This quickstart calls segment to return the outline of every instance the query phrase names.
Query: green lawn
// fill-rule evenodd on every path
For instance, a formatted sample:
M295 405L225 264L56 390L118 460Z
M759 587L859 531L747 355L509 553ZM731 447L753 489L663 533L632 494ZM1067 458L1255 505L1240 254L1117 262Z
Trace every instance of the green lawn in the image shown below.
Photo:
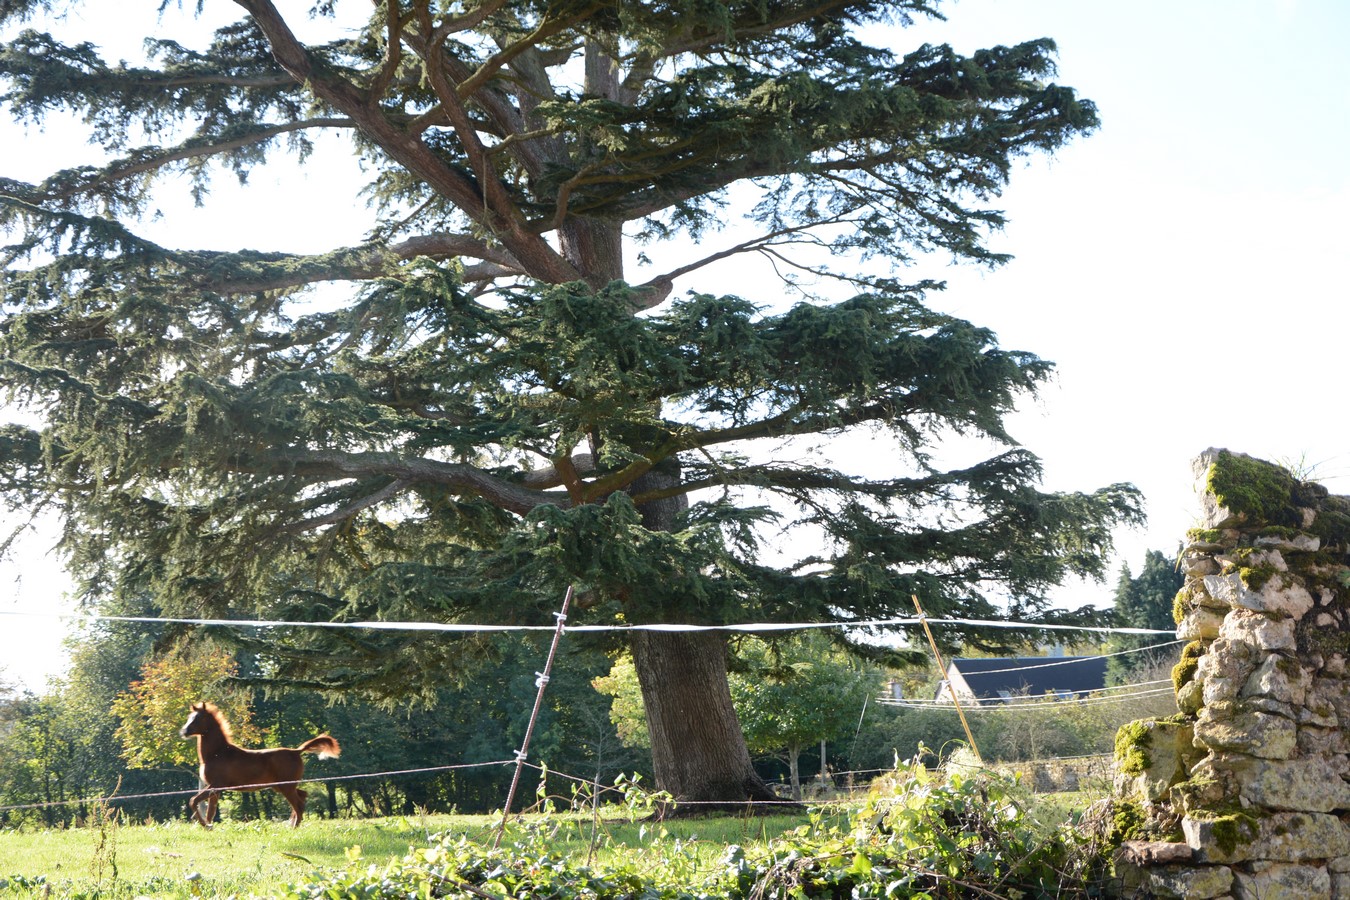
M361 820L326 820L308 817L300 829L291 829L284 821L222 822L210 831L186 822L106 828L74 828L50 831L0 832L0 900L34 897L211 897L265 895L316 870L343 867L354 861L382 864L406 854L411 846L425 846L430 834L449 833L488 843L499 820L489 816L433 815ZM586 858L594 847L597 858L656 839L684 841L687 852L712 864L730 843L751 844L772 838L807 821L804 815L741 819L732 817L649 824L610 820L597 824L587 815L557 815L544 819L535 815L522 820L527 826L548 828L550 847Z

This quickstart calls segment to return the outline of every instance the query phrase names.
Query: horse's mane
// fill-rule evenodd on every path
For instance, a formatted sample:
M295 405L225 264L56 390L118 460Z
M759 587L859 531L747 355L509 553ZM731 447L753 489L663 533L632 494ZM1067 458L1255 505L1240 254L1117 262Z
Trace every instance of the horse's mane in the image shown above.
M204 712L214 719L227 741L232 740L232 730L229 722L221 710L216 706L209 702L204 702L194 706L194 709Z

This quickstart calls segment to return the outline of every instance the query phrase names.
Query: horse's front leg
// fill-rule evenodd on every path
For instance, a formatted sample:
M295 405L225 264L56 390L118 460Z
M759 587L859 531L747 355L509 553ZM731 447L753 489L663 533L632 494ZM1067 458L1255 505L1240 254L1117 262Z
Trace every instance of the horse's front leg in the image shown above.
M207 823L213 825L217 818L218 807L218 803L220 795L219 791L213 791L208 798Z
M204 798L208 800L208 815L212 812L215 800L215 792L208 787L195 794L188 802L188 807L190 814L190 819L198 822L204 827L209 828L210 824L207 818L204 818L198 806Z

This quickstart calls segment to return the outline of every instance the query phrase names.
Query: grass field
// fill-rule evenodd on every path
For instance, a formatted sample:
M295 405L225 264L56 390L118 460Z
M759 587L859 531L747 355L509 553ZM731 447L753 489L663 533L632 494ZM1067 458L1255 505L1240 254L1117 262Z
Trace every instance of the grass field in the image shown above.
M187 822L78 828L49 831L0 832L0 900L34 897L129 898L173 898L266 895L317 870L360 864L384 864L407 853L411 846L425 846L431 834L447 833L489 843L499 819L486 816L432 815L360 820L326 820L308 817L300 829L291 829L284 821L222 822L209 831ZM723 818L673 822L657 825L618 821L595 822L585 815L556 815L548 818L526 817L524 824L551 829L550 847L586 858L594 848L597 858L656 839L684 842L688 854L713 862L729 843L752 844L767 840L806 821L805 815L739 819Z
M164 898L277 896L299 881L319 881L345 869L345 880L373 865L378 870L406 856L412 848L427 848L436 836L463 837L480 846L491 846L501 815L416 815L375 819L323 819L309 816L300 829L291 829L284 820L224 821L209 831L184 820L161 824L130 824L116 818L89 827L0 831L0 900L73 897L88 900L131 900ZM811 820L850 828L852 810L860 798L807 813L765 817L727 817L646 822L650 807L640 803L603 807L600 814L561 811L514 817L502 840L503 847L528 846L565 856L571 865L624 863L642 874L673 865L694 881L725 866L727 846L761 847ZM1096 799L1094 792L1034 795L1018 791L1026 813L1019 826L1035 834L1049 834ZM972 793L957 805L985 795Z

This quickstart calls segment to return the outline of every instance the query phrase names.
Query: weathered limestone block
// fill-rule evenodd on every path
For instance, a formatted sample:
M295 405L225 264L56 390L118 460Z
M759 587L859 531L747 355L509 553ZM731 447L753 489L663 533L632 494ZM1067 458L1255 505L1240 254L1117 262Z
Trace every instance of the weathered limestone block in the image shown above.
M1295 619L1299 619L1315 606L1315 601L1301 580L1284 572L1277 571L1271 574L1259 589L1250 589L1239 574L1211 575L1203 579L1206 592L1216 599L1224 601L1234 608L1288 615Z
M1304 704L1310 712L1320 717L1333 717L1340 723L1350 725L1350 683L1343 679L1316 677L1312 681Z
M1226 616L1220 631L1220 638L1250 644L1265 652L1294 651L1296 646L1295 637L1295 620L1291 618L1278 618L1244 608L1236 608Z
M1263 568L1284 572L1288 572L1288 566L1282 554L1278 551L1269 549L1255 550L1244 548L1240 551L1217 556L1215 560L1222 565L1237 568L1249 568L1256 569Z
M1256 671L1261 655L1253 643L1217 638L1198 661L1195 678L1203 684L1203 703L1207 705L1234 700L1252 673Z
M1284 759L1289 757L1297 745L1297 726L1292 720L1283 716L1230 703L1220 702L1204 706L1198 713L1195 727L1194 742L1196 746L1215 751L1238 752L1265 759Z
M1182 829L1187 842L1196 852L1197 860L1207 863L1228 864L1252 860L1283 862L1299 862L1324 859L1350 854L1350 827L1334 815L1302 812L1283 812L1258 815L1243 813L1214 818L1182 817Z
M1178 640L1190 642L1194 640L1209 641L1218 637L1225 615L1221 610L1201 606L1191 609L1185 616L1177 629L1176 635Z
M1299 710L1290 704L1277 701L1267 698L1259 697L1243 701L1249 708L1285 718L1292 722L1297 722Z
M1193 746L1194 734L1190 723L1156 719L1130 722L1118 731L1114 758L1118 770L1115 781L1116 795L1137 796L1154 803L1166 798L1172 785L1185 778L1188 768L1186 759L1194 756Z
M1253 542L1256 547L1273 549L1283 552L1302 552L1309 553L1318 551L1321 546L1321 538L1308 534L1297 534L1291 537L1271 535L1261 535L1256 537Z
M1304 707L1300 707L1297 711L1296 722L1302 726L1306 725L1321 728L1336 728L1341 720L1333 713L1328 713L1325 709L1315 710Z
M1174 601L1184 609L1199 607L1220 610L1226 613L1232 606L1225 601L1211 596L1206 589L1203 577L1187 578Z
M1180 711L1189 715L1195 715L1203 704L1203 682L1199 680L1192 680L1184 685L1177 693L1177 706Z
M1116 863L1124 862L1140 866L1185 863L1193 861L1194 852L1190 846L1183 842L1153 841L1136 841L1124 841L1117 853Z
M1153 896L1160 898L1177 898L1181 900L1213 900L1227 894L1234 885L1234 872L1226 866L1192 866L1171 865L1149 870L1146 886Z
M1251 874L1240 871L1234 872L1233 897L1237 900L1331 900L1331 876L1325 869L1317 866L1282 864L1254 865Z
M1315 606L1316 602L1300 577L1284 572L1277 572L1258 590L1249 592L1249 596L1259 596L1262 607L1254 607L1261 611L1285 613L1298 620Z
M1147 896L1161 898L1196 898L1200 900L1211 900L1225 894L1231 889L1233 878L1231 870L1224 866L1192 866L1194 851L1185 842L1127 841L1117 850L1113 863L1115 875L1120 879L1121 897Z
M1350 810L1350 786L1341 779L1338 767L1324 757L1282 760L1238 759L1231 762L1228 767L1234 773L1242 799L1254 806L1277 810L1329 813L1335 811Z
M1199 578L1220 573L1221 567L1212 555L1188 555L1181 560L1181 570L1187 576Z
M1330 896L1331 900L1350 900L1350 874L1340 873L1335 873L1330 875L1331 884L1330 887Z
M1212 810L1227 807L1239 801L1238 789L1229 766L1230 755L1211 752L1190 769L1190 779L1173 787L1170 798L1172 808L1179 816L1192 815L1197 818L1209 818Z
M1350 753L1350 738L1345 730L1338 727L1318 727L1300 724L1298 732L1298 741L1297 754L1303 756L1322 756L1330 758Z
M1313 674L1303 669L1295 660L1273 653L1249 676L1239 693L1240 697L1264 697L1283 703L1303 705Z

